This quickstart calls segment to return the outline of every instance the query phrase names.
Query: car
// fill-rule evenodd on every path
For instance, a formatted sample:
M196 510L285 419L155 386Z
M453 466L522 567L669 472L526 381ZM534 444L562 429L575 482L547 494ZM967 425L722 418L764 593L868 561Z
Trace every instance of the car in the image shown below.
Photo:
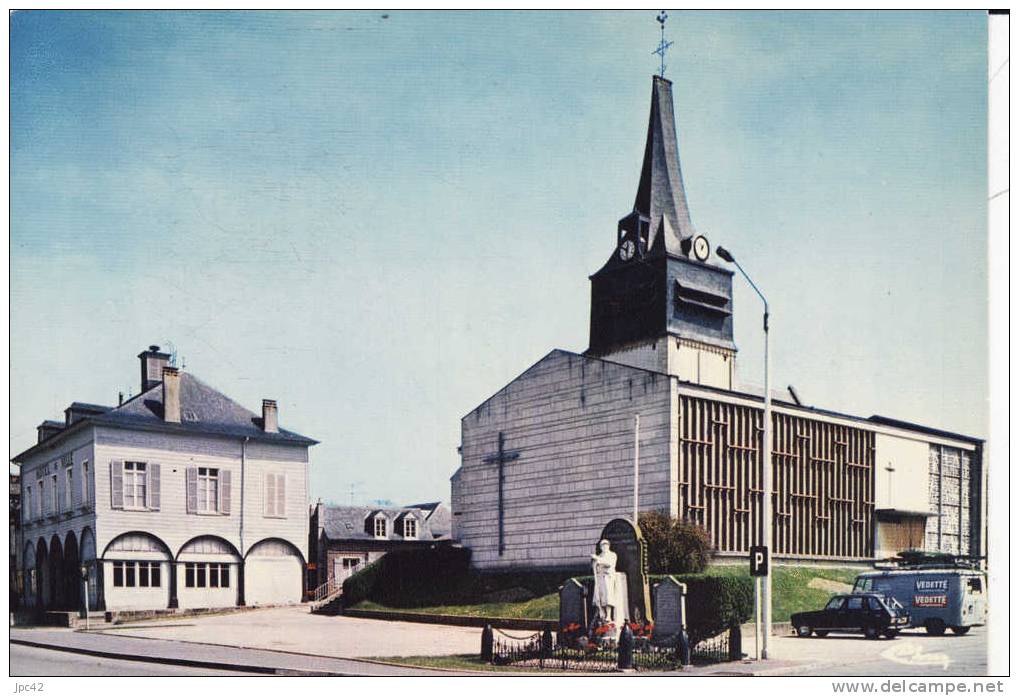
M901 606L878 593L835 594L822 610L802 612L791 615L791 622L797 636L806 638L814 634L822 638L831 633L862 633L869 639L876 639L883 635L889 638L895 638L900 630L909 626L909 615L901 609Z

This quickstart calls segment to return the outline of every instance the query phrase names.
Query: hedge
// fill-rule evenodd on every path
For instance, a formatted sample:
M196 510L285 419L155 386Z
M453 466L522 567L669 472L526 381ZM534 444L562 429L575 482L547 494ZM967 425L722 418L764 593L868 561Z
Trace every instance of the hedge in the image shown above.
M349 607L367 599L392 607L410 608L432 604L438 599L444 599L468 578L470 554L468 550L446 546L436 546L425 549L391 551L348 578L343 582L343 606Z

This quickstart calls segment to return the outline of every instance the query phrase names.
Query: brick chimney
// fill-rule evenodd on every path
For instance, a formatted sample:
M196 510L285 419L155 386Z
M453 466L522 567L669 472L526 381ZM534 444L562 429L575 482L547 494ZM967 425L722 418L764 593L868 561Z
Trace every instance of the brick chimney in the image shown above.
M162 367L162 382L164 417L164 422L181 423L180 374L178 368L167 366Z
M141 393L147 392L150 389L159 384L162 378L162 368L167 365L170 358L170 354L161 352L159 346L155 345L151 345L146 351L141 352L138 356L140 360L141 374Z
M268 433L279 433L278 422L278 415L277 404L275 400L263 399L262 406L262 418L263 430Z

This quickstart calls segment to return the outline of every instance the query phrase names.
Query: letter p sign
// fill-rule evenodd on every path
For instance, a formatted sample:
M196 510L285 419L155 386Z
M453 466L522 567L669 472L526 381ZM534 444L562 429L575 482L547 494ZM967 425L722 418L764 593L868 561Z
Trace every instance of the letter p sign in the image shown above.
M752 546L750 550L750 575L753 577L766 577L769 573L769 551L767 546Z

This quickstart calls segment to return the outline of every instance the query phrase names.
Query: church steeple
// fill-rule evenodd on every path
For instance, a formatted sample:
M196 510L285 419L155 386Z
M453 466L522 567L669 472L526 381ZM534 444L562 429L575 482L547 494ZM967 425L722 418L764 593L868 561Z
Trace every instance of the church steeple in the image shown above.
M677 376L681 379L728 389L732 388L736 348L732 339L732 271L712 263L710 245L705 237L697 233L690 219L680 166L670 81L659 75L653 77L650 115L641 174L632 212L618 222L615 252L591 279L591 330L588 354Z
M673 83L657 74L653 79L650 113L642 168L633 211L650 222L650 238L646 239L647 248L653 252L663 250L674 255L689 254L689 242L696 234L691 221L681 172L671 87Z

